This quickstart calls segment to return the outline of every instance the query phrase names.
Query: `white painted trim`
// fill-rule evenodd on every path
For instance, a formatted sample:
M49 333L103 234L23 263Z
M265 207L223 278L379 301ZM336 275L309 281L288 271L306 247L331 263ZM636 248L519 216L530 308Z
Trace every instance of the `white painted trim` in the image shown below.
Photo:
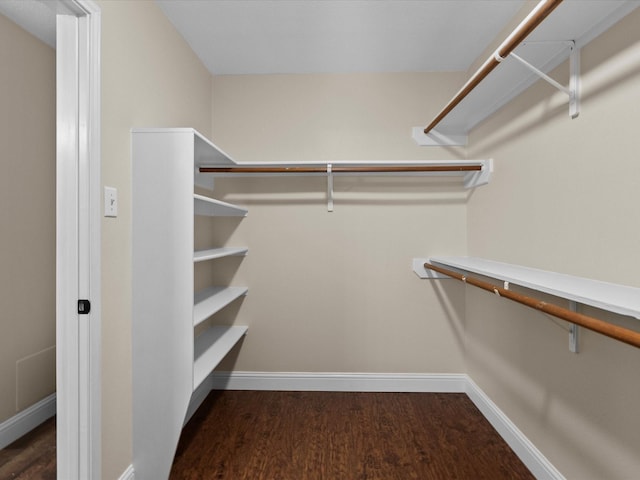
M466 374L408 374L364 373L346 373L254 372L213 372L210 377L212 389L245 390L313 391L391 392L464 392L466 384Z
M129 465L127 468L118 479L119 480L135 480L135 474L134 470L133 465Z
M101 478L101 355L100 252L101 200L100 177L100 9L90 0L58 0L57 31L57 244L56 306L57 364L57 462L58 478L88 480ZM91 313L80 317L77 313L77 301L80 297L91 300Z
M36 403L1 423L0 424L0 450L9 445L42 423L56 414L56 394L54 393Z
M471 378L467 377L467 384L466 393L471 400L521 460L529 469L538 480L564 480L565 478L518 428L478 386Z
M414 374L370 373L258 372L213 372L208 379L213 389L224 390L318 391L390 392L461 393L465 393L538 480L564 480L564 476L557 470L535 446L479 387L467 374Z

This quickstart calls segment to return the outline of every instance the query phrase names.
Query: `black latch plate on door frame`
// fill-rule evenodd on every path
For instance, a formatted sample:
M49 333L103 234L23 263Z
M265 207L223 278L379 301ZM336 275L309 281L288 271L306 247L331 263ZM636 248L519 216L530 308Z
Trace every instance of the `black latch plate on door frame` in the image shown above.
M90 301L85 299L80 299L82 300L78 300L78 314L87 314L91 311L91 306Z

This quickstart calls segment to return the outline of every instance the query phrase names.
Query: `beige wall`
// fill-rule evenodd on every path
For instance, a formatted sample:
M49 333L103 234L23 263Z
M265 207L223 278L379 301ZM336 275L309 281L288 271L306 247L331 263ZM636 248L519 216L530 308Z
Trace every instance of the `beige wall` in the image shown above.
M457 182L387 177L336 178L335 186L335 212L327 213L325 178L217 179L215 195L249 207L249 215L223 238L229 244L249 244L249 256L233 264L227 278L238 284L247 284L250 290L240 309L232 307L228 315L251 326L240 351L220 368L264 371L399 372L464 372L461 292L436 290L433 283L419 281L411 269L411 258L435 252L464 253L466 246L466 193ZM213 140L239 161L397 160L458 157L465 152L419 148L410 137L410 127L424 123L452 94L463 78L458 74L363 74L339 75L213 76Z
M55 51L0 14L0 142L2 165L0 177L0 223L2 230L0 242L0 423L55 391L55 128Z
M99 1L102 13L102 184L117 187L119 196L119 218L105 218L102 227L102 290L103 410L103 479L117 479L131 462L131 272L130 191L131 187L130 144L130 129L134 127L194 127L207 133L211 127L211 77L194 54L153 2L145 1L112 2Z
M469 204L468 220L469 254L478 256L638 287L640 228L638 220L640 166L637 141L640 118L640 11L635 12L582 51L583 104L580 118L570 121L566 101L549 86L538 84L472 132L470 155L491 156L495 159L495 175L490 185L475 192ZM635 479L640 469L640 417L635 413L640 396L637 374L640 351L588 331L582 332L581 351L577 356L568 351L567 325L468 287L466 305L469 374L567 478L594 479ZM638 321L592 311L587 313L638 328ZM555 73L555 78L567 80L566 65Z

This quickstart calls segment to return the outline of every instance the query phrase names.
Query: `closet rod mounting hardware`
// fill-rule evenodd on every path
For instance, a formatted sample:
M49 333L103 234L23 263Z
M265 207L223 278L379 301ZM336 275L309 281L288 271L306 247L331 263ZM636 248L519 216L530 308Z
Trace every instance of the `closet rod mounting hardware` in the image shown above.
M569 348L570 352L575 353L579 353L579 326L574 323L569 323ZM569 308L571 312L577 312L577 302L573 301L569 301Z
M468 143L468 135L452 134L446 134L433 129L428 134L424 133L423 127L413 127L412 132L412 139L420 146L466 146Z
M446 279L450 278L448 276L430 269L425 268L425 264L429 260L426 258L412 258L412 268L414 272L419 278L424 279Z
M334 208L333 195L333 183L332 164L328 162L327 167L327 191L328 203L327 208L328 212L333 212Z

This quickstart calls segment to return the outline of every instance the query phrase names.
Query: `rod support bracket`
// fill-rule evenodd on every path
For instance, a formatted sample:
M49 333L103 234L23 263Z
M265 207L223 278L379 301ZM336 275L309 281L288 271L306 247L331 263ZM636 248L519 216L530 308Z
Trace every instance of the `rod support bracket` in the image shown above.
M571 323L569 325L569 350L573 353L579 353L579 334L580 328L577 324ZM569 309L574 312L578 311L577 310L577 303L574 301L569 301Z
M333 181L332 164L328 162L327 167L327 212L333 212L334 208L334 203L333 196L334 192Z

